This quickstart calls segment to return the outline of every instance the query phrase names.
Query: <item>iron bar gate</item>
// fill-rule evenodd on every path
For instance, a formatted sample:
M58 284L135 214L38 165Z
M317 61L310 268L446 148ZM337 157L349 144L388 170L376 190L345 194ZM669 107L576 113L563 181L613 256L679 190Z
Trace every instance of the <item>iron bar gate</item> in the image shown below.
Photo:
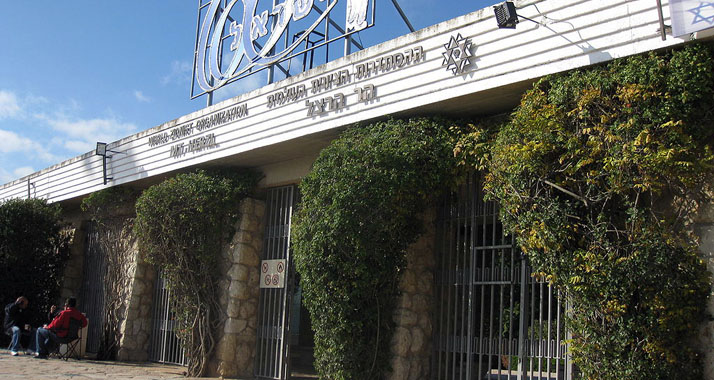
M181 365L187 365L188 361L185 352L182 340L178 338L175 332L176 326L172 304L170 301L170 290L167 285L167 281L160 271L155 286L153 304L153 311L152 332L149 351L149 360L161 363Z
M515 248L512 236L504 231L498 217L499 207L494 201L484 201L481 178L473 173L464 185L447 199L441 210L438 226L437 265L435 294L437 301L434 319L434 352L432 356L432 379L565 380L572 380L572 370L565 343L566 333L563 322L564 306L555 289L542 280L533 277L526 258Z
M78 309L85 314L89 321L87 335L86 352L97 354L100 350L104 319L104 312L105 294L104 281L107 269L106 253L101 249L99 233L95 222L88 222L86 226L87 230L85 245L85 250L82 283L80 290Z
M255 374L258 378L287 380L289 373L289 307L292 281L290 251L290 226L293 209L296 200L297 190L295 186L286 186L268 190L266 202L266 227L264 236L262 260L286 260L285 284L284 288L260 288L259 319L257 333L257 343L255 361Z

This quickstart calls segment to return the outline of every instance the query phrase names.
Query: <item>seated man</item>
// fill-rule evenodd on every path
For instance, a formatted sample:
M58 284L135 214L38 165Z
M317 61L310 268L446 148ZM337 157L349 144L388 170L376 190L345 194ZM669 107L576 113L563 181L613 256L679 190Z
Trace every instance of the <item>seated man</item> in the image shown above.
M29 312L27 309L29 302L27 298L21 295L14 303L11 303L5 306L5 319L4 326L6 334L12 337L10 348L11 355L16 357L21 349L20 339L23 334L30 335L32 330L29 324L30 319ZM33 337L31 337L29 350L31 351L35 350Z
M75 319L81 321L81 327L86 327L88 322L85 316L76 309L76 298L70 296L65 303L65 309L48 325L46 325L42 328L37 328L36 337L37 353L35 357L45 359L50 351L54 350L58 345L58 338L65 337L68 333L71 319Z

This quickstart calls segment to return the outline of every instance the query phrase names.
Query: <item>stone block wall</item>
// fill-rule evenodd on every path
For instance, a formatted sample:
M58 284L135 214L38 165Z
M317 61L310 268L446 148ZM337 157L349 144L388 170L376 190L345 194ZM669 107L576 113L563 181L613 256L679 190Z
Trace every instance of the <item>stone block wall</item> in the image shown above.
M265 204L261 200L247 199L241 202L239 219L236 226L236 231L231 241L222 253L221 278L219 282L219 298L224 320L217 337L217 347L209 367L209 375L227 377L252 377L255 354L259 293L260 257L263 243Z
M73 231L73 236L70 248L70 256L65 266L63 280L61 285L60 300L57 300L57 305L61 307L65 299L71 296L78 296L81 288L82 282L84 260L86 237L86 222L83 221L83 216L79 213L74 213L64 216L64 221L68 223L68 228Z
M392 342L392 372L388 379L393 380L407 380L428 379L430 375L430 361L432 350L432 330L435 258L434 253L435 231L435 212L431 211L425 218L426 232L407 250L407 264L400 281L399 287L401 294L393 317L396 327Z
M709 204L701 209L694 226L694 231L700 241L699 250L700 256L707 266L710 272L714 274L714 204ZM699 340L698 344L703 356L704 374L703 380L714 380L714 321L707 321L700 326ZM707 307L707 311L710 315L714 315L714 286L710 291L710 296Z
M141 258L135 245L134 258L129 268L129 289L125 300L126 310L126 315L120 324L120 331L121 337L116 359L126 361L145 361L149 359L149 342L152 332L153 304L154 288L157 276L155 270Z
M112 246L126 251L118 261L122 264L120 282L125 284L117 289L119 299L116 305L119 328L119 347L116 359L128 361L144 361L148 359L149 340L151 335L153 291L156 274L152 267L140 258L136 240L131 231L134 206L132 201L114 208L110 220L106 221L110 226L111 233L102 235L105 239L108 236L119 237L120 241ZM80 295L83 279L83 269L86 247L87 226L90 216L77 210L66 214L63 219L74 229L74 236L70 250L70 257L65 269L61 293L62 298ZM89 323L99 323L97 320Z

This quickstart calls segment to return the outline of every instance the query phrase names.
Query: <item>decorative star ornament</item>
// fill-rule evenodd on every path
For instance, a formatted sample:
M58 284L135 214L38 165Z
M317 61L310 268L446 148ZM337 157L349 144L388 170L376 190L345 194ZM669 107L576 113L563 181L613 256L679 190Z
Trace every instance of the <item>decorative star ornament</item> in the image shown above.
M456 37L452 36L448 44L443 45L446 51L441 54L445 57L441 66L446 66L446 70L451 70L454 75L458 75L463 73L466 67L470 65L472 56L471 49L472 44L470 39L462 37L460 33Z
M700 2L699 6L691 9L687 11L695 15L692 21L692 24L696 24L701 22L705 22L710 25L714 25L714 3L710 2Z

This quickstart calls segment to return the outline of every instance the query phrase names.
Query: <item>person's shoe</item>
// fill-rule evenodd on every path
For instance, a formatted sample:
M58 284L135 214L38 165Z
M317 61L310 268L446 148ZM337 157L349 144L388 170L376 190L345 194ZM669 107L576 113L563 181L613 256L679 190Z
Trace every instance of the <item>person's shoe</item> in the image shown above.
M10 351L11 356L18 356L18 352L16 351Z
M46 359L49 357L46 355L37 353L34 357L36 359Z

